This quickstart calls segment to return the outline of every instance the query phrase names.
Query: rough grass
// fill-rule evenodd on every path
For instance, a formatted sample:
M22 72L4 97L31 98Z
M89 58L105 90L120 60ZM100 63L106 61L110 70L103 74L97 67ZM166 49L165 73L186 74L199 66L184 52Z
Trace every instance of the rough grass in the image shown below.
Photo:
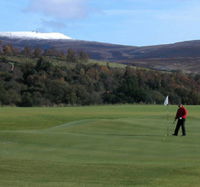
M169 106L169 108L162 106L136 105L120 105L118 106L69 107L65 108L18 108L4 107L0 108L0 186L39 186L43 187L50 186L92 186L161 186L199 186L200 166L200 161L199 137L200 135L199 116L200 106L187 106L190 114L186 123L187 127L188 136L184 137L178 136L179 137L165 136L168 132L172 133L173 126L172 121L176 110L176 106Z
M21 55L17 56L7 56L6 58L8 61L15 62L18 64L31 63L33 64L37 62L38 58L25 57ZM122 64L113 62L100 61L100 60L89 59L87 63L88 64L96 64L104 66L108 65L113 68L125 68L127 65ZM44 58L49 61L54 65L56 65L61 66L59 65L65 66L65 65L69 66L74 66L74 63L67 63L65 58L63 57L53 57L45 56Z

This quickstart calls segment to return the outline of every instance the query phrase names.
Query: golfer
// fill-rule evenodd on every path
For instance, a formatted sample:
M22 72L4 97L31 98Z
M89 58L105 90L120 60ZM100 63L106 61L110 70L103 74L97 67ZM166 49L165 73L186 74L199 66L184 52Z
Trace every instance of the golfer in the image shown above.
M182 136L186 136L185 123L185 121L187 117L188 112L185 107L181 104L179 104L178 107L179 107L176 114L175 119L175 121L178 120L177 123L175 130L173 135L176 136L178 135L178 132L181 126L182 129Z

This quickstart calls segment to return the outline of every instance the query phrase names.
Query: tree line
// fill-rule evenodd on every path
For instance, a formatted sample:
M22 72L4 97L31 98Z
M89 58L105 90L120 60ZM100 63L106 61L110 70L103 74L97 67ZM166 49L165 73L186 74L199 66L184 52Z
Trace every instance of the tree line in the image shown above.
M79 51L77 52L72 49L69 48L66 52L64 51L60 51L53 48L42 49L40 48L35 48L27 47L27 46L22 49L16 48L11 45L13 44L3 44L2 40L1 42L0 40L0 55L3 56L17 56L21 55L28 58L38 58L43 56L58 57L62 57L60 58L66 57L66 60L70 62L76 62L79 60L84 61L86 62L89 58L88 54L83 51Z
M200 104L200 75L184 74L180 72L168 73L170 72L163 72L141 69L129 66L125 68L115 68L109 65L91 64L88 63L88 55L83 52L77 52L69 49L65 54L52 49L44 51L40 49L31 49L25 48L19 51L12 47L12 53L8 53L9 50L2 47L0 57L0 105L28 106L52 106L81 105L115 104L126 103L163 104L164 98L169 94L171 104L177 104L181 102L185 104ZM26 62L22 63L15 61L16 56L26 57ZM9 56L13 57L11 62ZM57 63L55 63L55 56L57 59ZM61 61L65 63L58 63Z

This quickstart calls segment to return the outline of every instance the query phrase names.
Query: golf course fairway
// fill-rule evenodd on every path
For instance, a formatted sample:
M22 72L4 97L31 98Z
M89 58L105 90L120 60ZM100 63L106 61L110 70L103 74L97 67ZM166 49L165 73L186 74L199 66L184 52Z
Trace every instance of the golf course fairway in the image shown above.
M144 105L113 105L108 106L70 107L35 107L31 108L1 107L0 110L0 186L5 187L9 186L20 187L60 187L64 186L75 187L88 187L104 186L108 187L129 186L164 186L168 187L173 186L200 186L200 106L186 106L189 112L189 116L186 123L187 136L182 137L180 131L177 137L167 135L172 134L175 126L173 120L178 106Z

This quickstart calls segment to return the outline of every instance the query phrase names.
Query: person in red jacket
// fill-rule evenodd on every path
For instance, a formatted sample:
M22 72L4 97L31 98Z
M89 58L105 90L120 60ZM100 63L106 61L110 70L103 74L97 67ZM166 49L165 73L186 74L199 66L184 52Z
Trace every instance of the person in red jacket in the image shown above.
M181 126L182 129L182 136L186 136L185 123L186 117L187 119L188 112L185 107L181 104L179 104L178 107L179 107L176 114L175 119L175 121L178 120L175 130L173 135L176 136L178 135L178 132Z

